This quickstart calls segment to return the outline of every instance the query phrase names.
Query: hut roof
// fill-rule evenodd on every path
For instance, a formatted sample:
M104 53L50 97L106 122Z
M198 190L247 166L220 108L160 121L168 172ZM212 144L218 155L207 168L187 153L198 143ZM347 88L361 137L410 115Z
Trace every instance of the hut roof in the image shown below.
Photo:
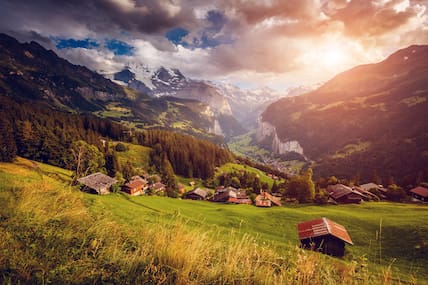
M261 192L256 198L256 203L257 205L257 201L266 200L270 200L273 204L277 206L281 206L280 198L276 197L275 197L267 192Z
M420 186L415 188L414 188L410 190L410 192L418 195L424 197L428 197L428 189Z
M323 218L313 220L300 223L297 225L299 238L301 240L322 236L329 235L335 236L337 238L349 244L353 244L353 243L347 231L343 226L323 217Z
M195 194L203 198L204 200L207 197L208 193L209 192L205 190L200 188L197 188L195 189L185 193L185 196L192 194Z
M79 178L77 181L82 184L86 186L99 192L102 188L107 188L116 183L117 183L117 180L99 172L92 174L85 177Z
M382 185L380 185L373 183L365 183L367 184L363 184L359 186L361 188L367 191L371 190L369 189L374 189L381 190L381 191L385 190Z
M342 184L338 184L334 185L329 185L327 188L327 192L329 195L331 197L336 200L341 198L342 197L354 193L352 194L356 194L362 197L363 198L367 198L366 196L358 191L356 191L349 187Z
M146 185L147 183L147 181L143 180L137 179L135 180L128 182L130 183L125 184L125 186L131 189L142 187Z

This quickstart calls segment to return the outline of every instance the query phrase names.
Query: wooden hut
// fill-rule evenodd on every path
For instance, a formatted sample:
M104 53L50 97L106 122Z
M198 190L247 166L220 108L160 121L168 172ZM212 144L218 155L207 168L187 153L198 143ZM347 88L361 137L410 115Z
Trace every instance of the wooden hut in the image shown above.
M282 205L279 197L275 197L267 192L263 191L261 191L261 193L256 197L255 201L255 205L258 207L263 207L280 206Z
M338 184L334 185L329 185L326 190L327 193L330 199L332 199L337 203L345 204L354 203L360 203L364 200L368 200L370 199L366 196L357 191L355 191L351 188L342 184Z
M208 195L208 191L200 188L197 188L195 189L185 193L183 196L184 199L199 200L205 200Z
M299 238L303 248L319 251L325 254L340 257L344 256L345 252L345 243L352 245L353 243L345 227L326 218L322 218L299 223L297 226Z
M417 202L428 202L428 189L424 187L419 186L410 190L411 198L412 196L412 201Z
M82 190L88 192L97 194L101 194L101 195L110 193L110 189L113 184L117 183L117 180L99 172L92 174L85 177L79 178L77 181L82 184L83 184L83 186Z
M220 202L224 203L241 204L252 204L252 203L251 199L249 199L244 190L240 190L233 187L228 187L226 188L218 188L214 195L211 199L212 202Z
M123 191L133 196L140 195L144 194L144 191L148 188L148 184L146 180L141 178L142 177L133 177L135 178L128 183L124 185L123 184L122 191Z

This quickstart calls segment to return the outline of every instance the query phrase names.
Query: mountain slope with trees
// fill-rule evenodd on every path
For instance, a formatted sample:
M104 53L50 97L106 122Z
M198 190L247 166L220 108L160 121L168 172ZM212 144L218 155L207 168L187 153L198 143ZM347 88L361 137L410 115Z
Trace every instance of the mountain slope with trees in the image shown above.
M403 185L416 184L428 176L428 122L427 118L428 102L428 46L411 46L396 52L380 63L359 66L336 76L318 89L304 95L280 100L270 105L262 115L262 121L274 125L278 138L282 141L298 141L307 157L315 162L315 175L327 176L332 174L357 180L396 181Z
M159 98L152 98L143 93L121 86L82 66L74 65L58 56L52 51L44 48L36 42L26 43L20 43L15 39L5 34L0 34L0 95L9 97L18 102L31 102L40 103L55 109L83 113L93 113L99 116L129 123L136 127L143 128L159 127L176 130L187 133L212 138L208 133L215 133L216 116L208 105L198 101L167 97ZM231 132L240 127L231 122ZM230 131L224 128L224 134Z

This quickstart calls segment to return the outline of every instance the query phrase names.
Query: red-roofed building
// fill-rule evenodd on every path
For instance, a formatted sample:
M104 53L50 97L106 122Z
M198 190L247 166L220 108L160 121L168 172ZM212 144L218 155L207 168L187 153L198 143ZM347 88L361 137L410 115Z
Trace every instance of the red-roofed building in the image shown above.
M412 196L412 200L416 202L428 202L428 189L424 187L419 186L410 190L411 196Z
M353 243L348 233L344 227L326 218L321 218L300 223L297 225L299 238L301 242L301 247L308 249L319 251L326 254L340 257L344 256L345 250L345 242L352 245Z
M123 191L133 196L140 195L144 194L144 192L148 187L147 181L146 180L139 177L140 178L136 178L123 186L122 187L122 191Z

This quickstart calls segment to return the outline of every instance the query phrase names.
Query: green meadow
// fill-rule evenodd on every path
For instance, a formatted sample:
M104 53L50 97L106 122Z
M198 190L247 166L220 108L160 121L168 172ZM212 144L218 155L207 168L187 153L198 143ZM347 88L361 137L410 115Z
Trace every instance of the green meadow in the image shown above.
M132 197L119 193L102 196L86 194L69 185L71 172L59 168L18 158L15 163L0 163L0 284L30 283L79 284L85 283L144 284L425 284L428 278L427 259L428 248L427 231L428 206L387 203L367 203L360 205L326 206L304 205L286 206L268 209L245 205L228 205L151 196ZM343 260L299 249L296 227L298 222L319 217L326 217L346 226L355 246L347 246L347 254Z

